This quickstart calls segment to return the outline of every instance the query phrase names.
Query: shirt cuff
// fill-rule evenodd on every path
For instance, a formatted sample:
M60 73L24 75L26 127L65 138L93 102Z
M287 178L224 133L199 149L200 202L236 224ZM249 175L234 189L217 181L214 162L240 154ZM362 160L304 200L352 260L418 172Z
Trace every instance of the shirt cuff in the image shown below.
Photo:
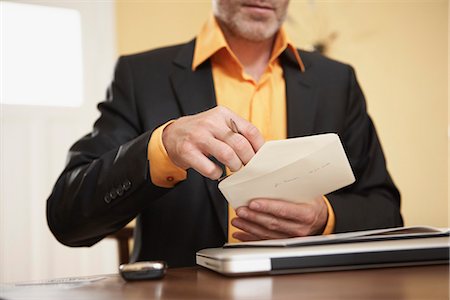
M152 133L148 146L148 152L147 152L150 170L150 175L152 183L157 186L167 188L172 188L179 182L185 180L187 177L187 172L173 163L169 157L162 141L162 134L164 129L176 120L171 120L159 127Z
M328 200L324 195L323 198L324 199L327 206L328 214L328 218L327 223L323 232L322 231L322 235L326 235L331 234L334 232L335 222L335 216L334 211L331 205Z

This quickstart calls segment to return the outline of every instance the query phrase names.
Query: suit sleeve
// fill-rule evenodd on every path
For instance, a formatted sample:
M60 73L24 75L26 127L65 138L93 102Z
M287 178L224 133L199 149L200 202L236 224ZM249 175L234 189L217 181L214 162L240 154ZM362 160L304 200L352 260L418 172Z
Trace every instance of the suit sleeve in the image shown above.
M358 83L353 69L349 68L349 77L348 98L344 128L340 134L356 178L356 182L348 187L327 195L335 214L335 232L340 232L402 226L403 222L400 212L400 195L387 170L384 155L373 123L366 111L365 99Z
M146 132L141 129L137 105L134 96L132 72L126 58L120 58L117 64L113 81L108 91L106 100L98 105L101 115L94 125L93 131L76 142L69 151L67 165L58 179L50 196L47 201L47 220L51 231L61 243L71 246L89 246L97 242L107 235L123 227L139 213L148 204L164 195L168 190L153 185L149 177L149 166L147 158L147 149L152 130Z

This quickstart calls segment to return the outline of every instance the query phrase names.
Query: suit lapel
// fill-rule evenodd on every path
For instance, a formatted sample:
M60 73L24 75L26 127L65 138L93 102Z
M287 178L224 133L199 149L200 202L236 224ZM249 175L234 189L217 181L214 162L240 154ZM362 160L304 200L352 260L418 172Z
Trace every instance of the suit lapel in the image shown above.
M315 101L315 90L311 76L310 65L305 60L305 72L299 72L299 66L289 51L285 51L281 58L286 85L287 116L288 138L309 135L313 133L315 117L316 113L317 101Z
M180 109L182 115L192 115L207 110L216 106L216 101L212 74L211 65L209 60L202 64L193 72L191 67L195 45L195 40L194 40L182 47L174 62L174 70L170 78ZM216 213L225 238L227 237L228 217L228 212L227 203L217 186L218 182L204 178L204 180L214 208ZM223 164L219 164L222 168L224 170Z
M170 79L177 99L179 104L182 115L192 115L207 110L216 106L216 102L211 69L210 62L208 61L198 67L194 73L191 69L195 41L192 41L181 48L181 49L174 61L175 67Z

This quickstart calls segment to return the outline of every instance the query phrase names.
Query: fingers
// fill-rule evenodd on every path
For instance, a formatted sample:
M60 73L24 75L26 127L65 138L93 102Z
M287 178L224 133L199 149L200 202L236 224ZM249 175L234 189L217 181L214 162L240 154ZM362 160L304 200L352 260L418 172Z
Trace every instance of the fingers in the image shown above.
M280 218L292 220L298 222L309 224L314 220L314 213L313 209L309 203L295 203L281 200L267 199L255 199L250 202L249 208L255 211L272 215Z
M252 200L248 207L241 207L236 210L237 217L231 221L233 225L254 237L241 236L249 240L255 237L262 239L301 236L320 234L327 223L328 213L324 198L320 197L310 202L304 203L293 203L281 200L267 199L260 199Z
M232 132L227 126L227 128L217 133L216 136L219 140L223 141L224 144L228 145L230 149L236 154L236 157L241 161L241 166L247 164L250 160L255 154L253 147L247 139L243 135ZM239 170L239 168L232 169L228 163L232 161L222 160L219 156L213 155L220 161L229 167L233 171Z
M234 218L231 222L232 225L246 233L245 236L237 232L233 234L233 238L234 237L240 240L244 239L249 238L249 240L274 239L287 238L290 236L287 234L271 230L259 224L251 222L245 219L241 218Z
M244 242L251 241L255 241L262 240L256 236L246 232L240 231L236 231L238 232L233 233L233 237L238 240Z
M232 111L224 107L219 106L214 109L222 116L223 122L216 121L213 126L215 127L214 130L215 137L230 146L241 160L244 165L248 163L255 153L264 143L264 139L256 126L232 112ZM221 161L223 163L228 166L225 162ZM233 132L238 131L239 133Z
M162 135L162 141L169 157L176 165L184 169L193 168L198 171L202 175L214 180L220 178L222 172L219 167L212 162L208 157L212 156L229 168L233 172L239 170L243 165L248 163L255 154L255 149L259 149L264 142L263 138L256 127L242 118L238 116L228 109L223 107L218 107L195 115L183 117L176 120L165 128ZM240 133L236 133L232 131L229 124L231 119L235 121Z
M255 152L256 152L261 148L265 141L262 135L256 126L255 126L249 122L242 118L238 117L234 120L238 128L241 135L243 135L250 144Z
M190 161L190 166L196 170L202 175L213 180L217 180L222 176L223 170L217 165L199 151L194 151L186 154L186 160Z
M245 207L240 207L236 212L237 216L247 221L262 227L267 231L271 232L282 233L286 237L300 236L304 236L308 234L308 228L303 223L290 220L278 217L270 214L254 211ZM252 227L250 233L254 234L259 236L259 231L256 233Z

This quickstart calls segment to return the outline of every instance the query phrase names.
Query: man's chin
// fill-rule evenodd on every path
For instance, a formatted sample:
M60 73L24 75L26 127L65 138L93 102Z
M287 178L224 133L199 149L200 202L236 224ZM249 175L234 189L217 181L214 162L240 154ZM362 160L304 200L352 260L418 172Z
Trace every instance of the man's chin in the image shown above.
M253 42L261 42L270 39L275 35L279 28L278 24L272 23L268 24L264 22L248 21L239 24L238 28L238 32L236 32L239 36Z

